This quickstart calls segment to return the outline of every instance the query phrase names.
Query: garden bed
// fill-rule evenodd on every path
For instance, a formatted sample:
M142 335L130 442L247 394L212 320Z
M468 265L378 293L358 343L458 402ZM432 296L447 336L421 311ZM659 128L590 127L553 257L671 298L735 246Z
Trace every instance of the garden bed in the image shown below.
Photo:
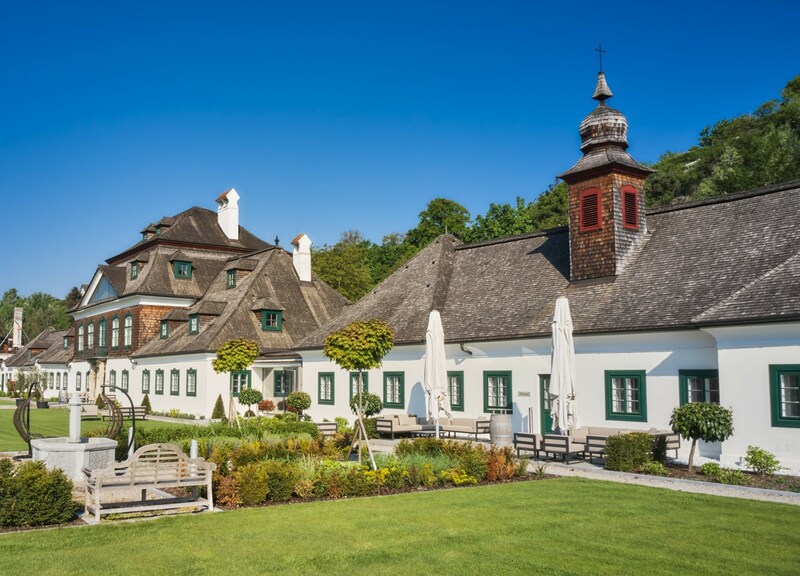
M763 489L800 493L800 477L796 476L782 475L777 474L769 475L762 475L747 471L741 471L741 476L745 480L742 482L719 482L716 478L701 473L698 467L691 474L686 465L675 463L669 463L666 467L669 477L688 480L716 483L731 484Z

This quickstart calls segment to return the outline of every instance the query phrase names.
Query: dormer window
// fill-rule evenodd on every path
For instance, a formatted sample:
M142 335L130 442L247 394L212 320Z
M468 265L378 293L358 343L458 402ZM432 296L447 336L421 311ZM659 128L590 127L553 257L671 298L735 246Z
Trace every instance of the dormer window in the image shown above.
M236 287L237 274L235 269L227 271L226 283L226 287L229 289Z
M168 320L162 320L160 324L160 338L165 340L168 336L169 330L169 324Z
M594 230L601 228L601 191L596 188L590 188L580 192L579 196L580 224L580 231L583 232Z
M139 271L139 264L137 261L133 261L132 263L131 261L130 279L134 281L137 277L138 279Z
M262 330L269 331L282 331L282 311L276 310L262 310Z
M182 261L176 260L173 264L174 277L178 279L191 279L192 275L192 266L191 262L186 261Z
M66 349L69 347L69 340L67 336L63 337L63 348Z
M189 318L188 326L190 335L195 335L199 333L199 314L191 314Z
M637 189L631 186L623 186L621 190L622 198L622 217L624 229L639 230L639 193Z

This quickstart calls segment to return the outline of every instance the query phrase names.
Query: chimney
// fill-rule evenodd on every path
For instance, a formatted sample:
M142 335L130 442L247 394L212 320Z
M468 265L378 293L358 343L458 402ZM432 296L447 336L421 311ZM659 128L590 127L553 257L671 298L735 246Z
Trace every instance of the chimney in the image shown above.
M312 240L305 234L300 234L291 242L293 249L293 264L296 271L301 282L311 282L311 250Z
M12 348L22 348L22 328L23 312L23 308L17 306L14 310L13 322L12 341Z
M239 226L238 201L240 197L234 188L232 188L219 196L216 200L218 207L218 224L227 237L231 240L238 240L239 236Z

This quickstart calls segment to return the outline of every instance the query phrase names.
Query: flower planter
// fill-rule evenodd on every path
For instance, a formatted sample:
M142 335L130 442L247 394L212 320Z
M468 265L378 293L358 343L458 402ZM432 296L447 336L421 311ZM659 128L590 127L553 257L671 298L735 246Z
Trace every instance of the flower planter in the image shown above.
M49 402L47 401L36 401L36 408L39 409L48 409L49 407Z

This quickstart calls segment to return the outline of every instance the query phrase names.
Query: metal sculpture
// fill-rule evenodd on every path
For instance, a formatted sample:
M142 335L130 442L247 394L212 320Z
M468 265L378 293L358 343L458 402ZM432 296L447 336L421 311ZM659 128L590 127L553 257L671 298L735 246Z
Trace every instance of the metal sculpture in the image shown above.
M103 430L102 437L104 437L115 441L122 427L123 423L123 416L121 410L116 404L114 400L106 395L106 386L102 385L100 394L102 399L109 411L110 420L108 426Z
M114 419L118 417L118 423L115 434L112 436L105 435L106 438L115 439L122 427L123 421L123 416L121 411L114 401L109 399L103 392L103 397L109 406L111 411L111 417L112 423L109 427L109 432L114 426ZM116 386L107 386L111 390L122 392L126 397L130 403L131 425L133 431L129 440L126 454L130 454L132 448L135 443L135 436L136 418L134 409L135 405L132 399L126 391ZM101 387L105 390L106 386Z
M27 397L16 408L13 418L13 425L22 439L28 445L28 453L27 458L32 458L32 452L31 439L35 437L42 437L38 434L32 434L30 430L30 406L33 396L34 390L38 391L38 382L33 382L29 387Z

